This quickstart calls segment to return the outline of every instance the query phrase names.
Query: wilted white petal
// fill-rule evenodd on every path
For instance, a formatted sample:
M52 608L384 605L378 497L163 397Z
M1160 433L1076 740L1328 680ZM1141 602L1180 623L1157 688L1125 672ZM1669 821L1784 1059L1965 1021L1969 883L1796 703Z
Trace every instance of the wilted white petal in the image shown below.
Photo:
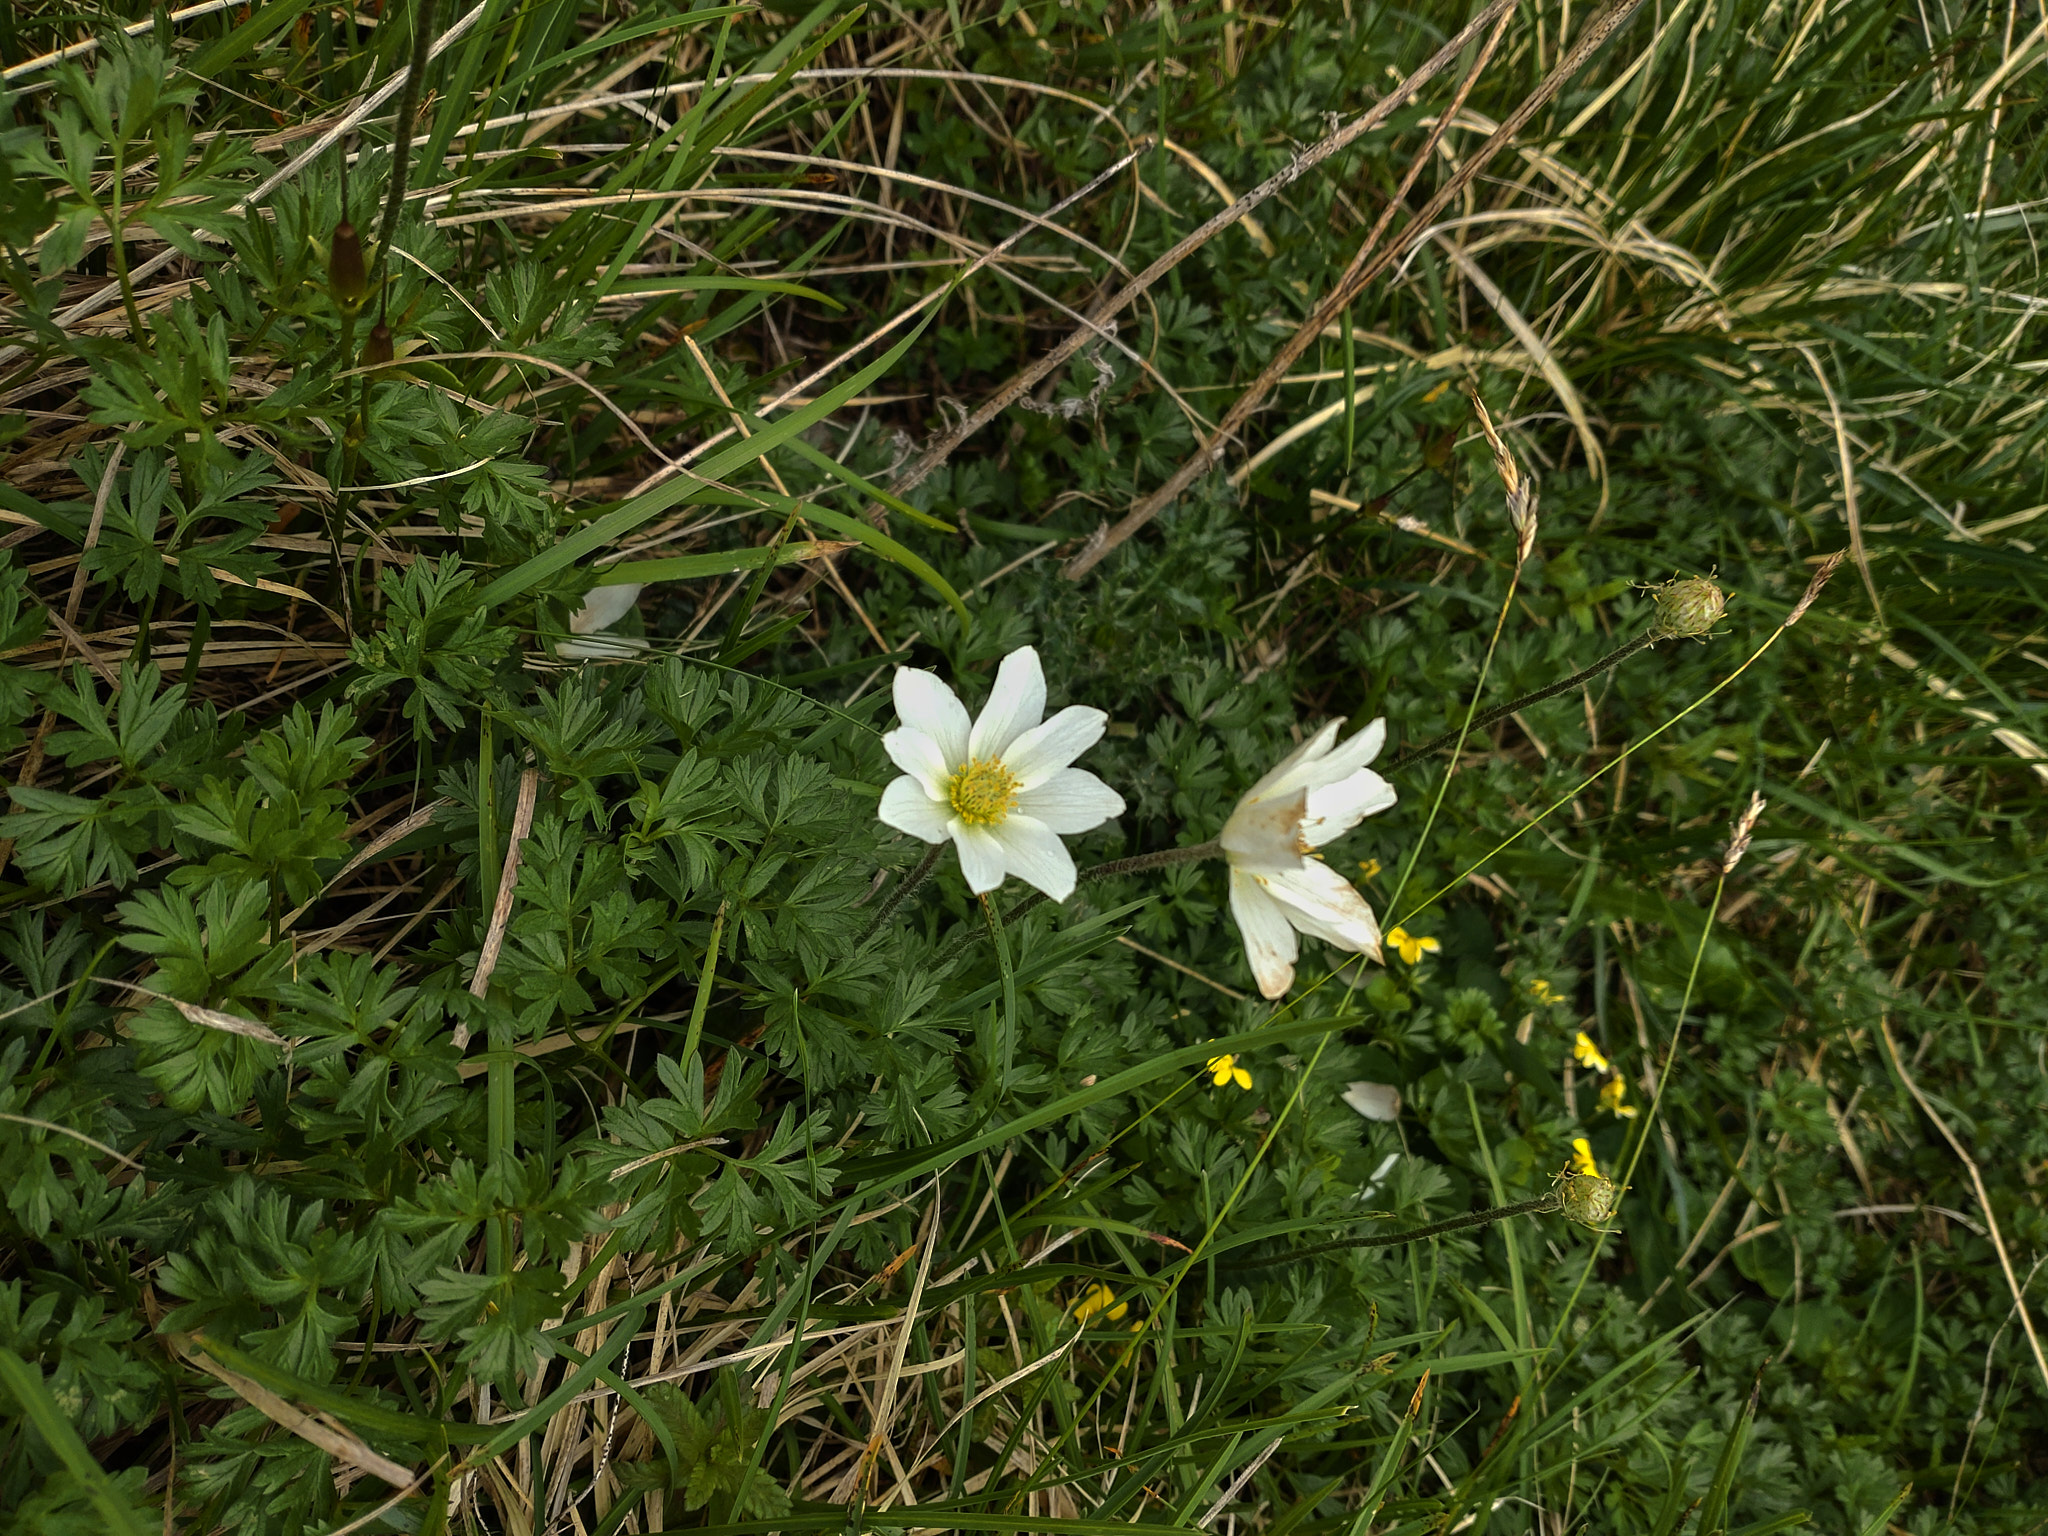
M930 796L943 800L946 795L948 781L957 763L948 763L938 742L921 730L909 727L903 727L885 734L881 739L884 749L899 768L919 781Z
M1062 769L1032 789L1018 793L1017 811L1036 819L1058 834L1072 835L1092 830L1125 810L1123 798L1093 773L1073 768Z
M1344 717L1338 717L1323 724L1316 733L1302 743L1250 789L1243 798L1248 801L1258 799L1270 792L1302 767L1326 754L1344 722Z
M1349 1083L1342 1097L1344 1102L1361 1116L1371 1121L1390 1122L1398 1120L1401 1104L1400 1092L1392 1085L1362 1081Z
M608 628L617 622L633 609L643 588L642 584L622 583L595 587L587 594L582 606L570 619L570 629L573 634L586 635Z
M1242 801L1225 824L1219 840L1232 865L1263 874L1296 867L1302 860L1296 840L1305 813L1306 791L1297 789L1292 793Z
M1316 764L1319 784L1330 784L1355 773L1373 762L1384 746L1386 731L1385 718L1376 718Z
M1271 1000L1284 996L1292 984L1299 942L1283 908L1263 889L1259 878L1234 868L1230 871L1230 900L1232 913L1245 945L1247 958L1262 995Z
M1072 893L1076 882L1076 871L1072 858L1056 833L1043 822L1025 814L1013 814L989 830L1001 847L1003 863L1007 869L1054 900L1063 900Z
M948 835L952 814L950 804L931 796L917 777L906 775L892 781L883 791L877 814L884 824L930 843L942 842Z
M1003 658L989 697L972 728L968 746L969 759L1006 758L1009 747L1022 734L1039 725L1043 717L1046 689L1041 665L1034 648L1025 646Z
M1391 785L1372 770L1360 768L1342 780L1308 790L1304 817L1300 825L1301 840L1311 847L1319 847L1353 828L1364 818L1387 810L1397 803L1398 797Z
M970 826L956 817L951 820L948 827L959 855L963 873L972 892L979 894L995 889L1002 884L1006 872L1005 849L988 828Z
M966 763L970 724L967 712L951 689L929 672L901 667L894 674L893 693L900 724L921 732L936 742L944 759L953 767Z
M1003 754L1004 765L1017 777L1020 789L1028 790L1044 784L1102 738L1108 719L1102 710L1073 705L1013 740Z
M1315 860L1305 860L1300 868L1265 878L1266 889L1287 908L1287 917L1294 926L1337 947L1379 958L1380 932L1371 909L1353 887L1325 865Z
M1359 1196L1361 1203L1371 1201L1383 1187L1388 1176L1398 1164L1401 1153L1390 1153L1384 1158Z

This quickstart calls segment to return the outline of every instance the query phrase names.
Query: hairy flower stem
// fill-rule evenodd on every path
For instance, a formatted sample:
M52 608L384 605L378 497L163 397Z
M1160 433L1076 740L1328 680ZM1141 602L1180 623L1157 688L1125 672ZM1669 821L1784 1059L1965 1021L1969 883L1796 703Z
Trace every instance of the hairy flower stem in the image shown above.
M413 133L435 30L437 0L418 0L413 17L414 30L412 55L406 80L402 88L394 123L393 160L386 202L376 245L371 257L371 288L381 281L406 194Z
M864 944L900 907L907 898L932 875L947 845L942 842L931 846L924 857L899 882L895 889L878 909L855 943Z
M1460 735L1479 732L1522 709L1577 687L1609 670L1665 636L1655 626L1580 671L1545 687L1484 712L1472 720L1464 733L1455 728L1418 745L1405 748L1387 763L1382 771L1391 772L1454 743Z
M1076 884L1186 863L1198 862L1219 856L1222 851L1220 840L1212 840L1201 844L1162 850L1101 863L1079 871ZM1035 893L1013 907L1004 917L1005 923L1013 922L1048 898L1042 893Z
M1555 1190L1528 1201L1474 1212L1422 1227L1384 1235L1338 1240L1290 1250L1261 1259L1219 1266L1228 1270L1247 1270L1269 1267L1328 1252L1352 1248L1370 1248L1398 1245L1485 1225L1524 1215L1556 1212L1563 1208L1563 1199Z

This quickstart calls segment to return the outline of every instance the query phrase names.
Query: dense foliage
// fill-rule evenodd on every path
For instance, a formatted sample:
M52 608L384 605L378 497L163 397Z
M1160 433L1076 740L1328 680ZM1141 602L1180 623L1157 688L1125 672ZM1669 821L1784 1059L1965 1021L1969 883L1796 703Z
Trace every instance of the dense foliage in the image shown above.
M1694 1531L2029 1532L2048 1520L2048 1207L2043 568L2030 525L2048 506L2038 362L2041 29L2018 12L1699 0L1643 9L1499 152L1481 148L1590 24L1581 10L1524 3L1368 132L1184 252L1111 323L1106 295L1420 69L1477 7L913 3L793 14L665 0L221 8L76 17L36 0L0 18L10 117L0 141L0 739L10 778L0 909L0 1532L828 1530ZM1070 843L1083 866L1206 843L1257 779L1331 715L1416 743L1584 668L1643 630L1674 572L1732 594L1711 637L1663 642L1389 775L1401 801L1323 851L1390 930L1382 964L1311 943L1285 1000L1261 1000L1214 861L1101 873L1060 903L971 896L951 852L911 891L924 848L878 821L894 666L928 668L978 706L1002 657L1035 646L1052 696L1110 717L1087 761L1128 808ZM1216 470L1132 538L1090 543L1186 460L1347 267L1390 198L1403 259L1309 344ZM1250 1267L1300 1246L1534 1200L1587 1161L1631 1184L1608 1231L1530 1213L1443 1236ZM921 477L905 466L1092 314L1082 350ZM1525 563L1475 396L1542 493ZM1744 863L1723 875L1731 828L1754 792L1767 802ZM1796 628L1781 628L1824 556L1852 556ZM1470 171L1439 219L1408 221Z

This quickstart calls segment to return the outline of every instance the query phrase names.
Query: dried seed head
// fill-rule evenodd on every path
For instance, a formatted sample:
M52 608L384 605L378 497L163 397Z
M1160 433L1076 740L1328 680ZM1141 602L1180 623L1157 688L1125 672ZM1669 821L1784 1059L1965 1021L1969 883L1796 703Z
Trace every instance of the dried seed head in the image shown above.
M1583 1226L1597 1227L1611 1216L1618 1205L1619 1191L1612 1181L1602 1176L1571 1172L1563 1178L1559 1192L1562 1202L1561 1209L1568 1219Z
M328 282L330 294L336 304L351 313L361 308L368 295L368 279L361 242L352 223L345 219L336 225L332 238L328 266Z
M361 350L360 362L363 367L377 367L392 363L395 353L392 330L380 320L372 329Z
M1725 611L1726 597L1714 582L1705 578L1688 578L1669 582L1655 588L1656 610L1651 633L1656 640L1706 636Z
M1754 829L1766 803L1763 796L1754 791L1748 805L1735 822L1730 843L1723 860L1722 874L1732 874L1748 850Z
M1533 550L1537 527L1537 486L1522 471L1500 437L1482 400L1475 391L1470 397L1482 430L1492 451L1496 470L1503 482L1508 516L1517 536L1517 564L1525 562Z
M1784 627L1789 628L1798 623L1815 601L1828 581L1845 558L1844 553L1838 552L1824 559L1817 568L1806 590L1786 619Z

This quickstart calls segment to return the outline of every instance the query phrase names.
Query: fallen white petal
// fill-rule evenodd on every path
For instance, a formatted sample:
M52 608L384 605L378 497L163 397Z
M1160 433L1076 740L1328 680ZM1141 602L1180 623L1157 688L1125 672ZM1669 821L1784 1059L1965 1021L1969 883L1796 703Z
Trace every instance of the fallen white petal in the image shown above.
M916 776L906 775L893 780L883 791L877 813L878 817L884 824L930 843L943 842L948 835L953 814L949 803L931 797Z
M1024 647L1003 658L990 694L971 731L967 755L974 761L1004 757L1013 742L1022 734L1041 724L1047 690L1040 661L1034 648Z
M1076 883L1076 869L1070 854L1056 833L1044 823L1026 815L1014 813L990 830L1001 847L1003 863L1008 870L1057 902L1071 895Z
M1363 1081L1349 1083L1342 1097L1344 1102L1361 1116L1371 1121L1390 1122L1398 1119L1401 1106L1400 1093L1392 1085Z
M586 635L608 628L617 622L633 609L643 589L642 584L623 583L593 587L587 595L582 606L570 619L570 629L573 634Z
M557 658L565 660L625 660L649 649L649 642L642 637L605 634L594 634L585 637L562 640L556 647Z
M1232 913L1244 943L1248 961L1263 997L1274 1000L1285 995L1294 980L1294 963L1298 953L1298 939L1282 907L1262 886L1258 877L1233 868L1230 873L1230 900Z
M1067 767L1031 789L1018 793L1016 810L1043 823L1057 834L1071 835L1090 831L1123 812L1126 806L1121 796L1093 773Z
M1106 729L1107 715L1099 709L1072 705L1009 743L1003 755L1004 764L1017 779L1020 790L1031 790L1046 782L1098 742Z
M899 668L894 675L893 693L900 724L921 732L936 742L944 759L954 767L966 763L970 726L969 715L952 690L931 673L911 668Z

